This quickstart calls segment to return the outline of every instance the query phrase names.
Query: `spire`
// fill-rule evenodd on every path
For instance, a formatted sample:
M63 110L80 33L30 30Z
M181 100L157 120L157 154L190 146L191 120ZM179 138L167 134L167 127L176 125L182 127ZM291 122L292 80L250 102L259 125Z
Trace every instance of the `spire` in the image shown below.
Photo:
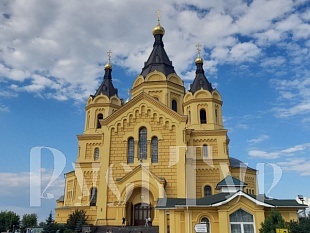
M168 76L169 74L176 73L173 66L172 67L172 62L170 61L166 52L164 48L163 40L162 39L165 33L165 32L164 28L160 25L160 11L158 10L157 12L158 22L157 26L154 27L153 32L152 30L155 40L153 45L153 49L148 59L145 63L141 73L142 76L145 77L150 73L156 70Z
M201 50L200 47L202 45L198 44L196 45L198 53L197 57L195 61L196 65L196 76L193 82L190 86L190 90L189 91L193 94L197 91L201 89L207 90L210 92L211 92L215 89L213 89L211 84L207 79L204 73L203 66L203 60L200 55Z
M115 88L114 87L112 81L112 74L111 76L112 70L112 66L110 63L111 53L113 53L110 50L107 52L108 56L108 62L105 66L104 71L105 69L105 75L104 73L103 81L97 90L95 94L95 95L92 96L93 98L101 94L105 95L110 98L111 96L118 95L118 90Z

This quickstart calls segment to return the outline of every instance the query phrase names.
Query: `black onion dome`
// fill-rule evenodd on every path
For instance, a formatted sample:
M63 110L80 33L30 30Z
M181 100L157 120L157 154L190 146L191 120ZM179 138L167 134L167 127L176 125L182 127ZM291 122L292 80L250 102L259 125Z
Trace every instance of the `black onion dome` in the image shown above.
M193 94L197 91L201 89L207 90L210 92L211 92L215 89L213 89L211 84L206 77L204 73L203 64L203 59L199 57L198 57L195 62L196 64L196 74L195 78L193 82L190 86L190 90L189 91Z
M103 79L103 81L99 87L96 92L92 97L95 97L101 94L105 95L110 98L111 97L115 95L117 96L118 94L118 90L115 88L114 87L112 81L112 74L111 76L112 70L112 66L108 63L109 64L105 65L105 73Z
M145 78L148 74L156 70L157 71L162 72L166 77L172 73L176 73L172 64L164 48L163 40L162 40L164 33L164 28L159 25L158 25L153 29L153 33L155 40L153 45L153 49L148 59L145 63L143 68L142 69L141 75Z

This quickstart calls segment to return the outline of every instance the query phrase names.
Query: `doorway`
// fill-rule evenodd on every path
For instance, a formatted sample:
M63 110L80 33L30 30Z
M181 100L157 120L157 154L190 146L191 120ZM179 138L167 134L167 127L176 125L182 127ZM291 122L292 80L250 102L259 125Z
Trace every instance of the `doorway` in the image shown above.
M152 220L152 208L150 204L144 203L139 203L134 206L134 225L136 226L140 226L145 225L146 219L147 218L151 218Z

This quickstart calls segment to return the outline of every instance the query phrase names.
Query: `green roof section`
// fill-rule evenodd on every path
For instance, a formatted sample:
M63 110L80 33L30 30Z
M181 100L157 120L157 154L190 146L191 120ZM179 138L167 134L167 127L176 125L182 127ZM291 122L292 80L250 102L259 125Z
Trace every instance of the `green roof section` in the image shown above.
M229 175L218 183L216 189L218 190L222 187L230 186L241 187L247 186L248 184L242 181L241 181L238 179Z
M157 204L156 209L173 209L188 206L206 207L219 206L239 196L243 196L260 205L266 204L271 207L279 208L280 207L303 208L307 208L307 205L299 204L296 200L292 199L277 199L269 198L264 195L250 195L242 191L239 191L234 193L220 193L196 199L176 198L159 198Z

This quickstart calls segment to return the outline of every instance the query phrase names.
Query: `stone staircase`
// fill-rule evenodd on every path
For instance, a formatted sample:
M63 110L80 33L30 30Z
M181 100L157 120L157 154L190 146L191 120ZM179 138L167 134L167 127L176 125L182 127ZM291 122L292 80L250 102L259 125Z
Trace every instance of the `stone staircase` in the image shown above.
M157 226L143 227L145 226L127 226L123 227L119 226L95 226L91 228L91 233L105 233L109 230L113 232L114 233L159 233L159 227Z

